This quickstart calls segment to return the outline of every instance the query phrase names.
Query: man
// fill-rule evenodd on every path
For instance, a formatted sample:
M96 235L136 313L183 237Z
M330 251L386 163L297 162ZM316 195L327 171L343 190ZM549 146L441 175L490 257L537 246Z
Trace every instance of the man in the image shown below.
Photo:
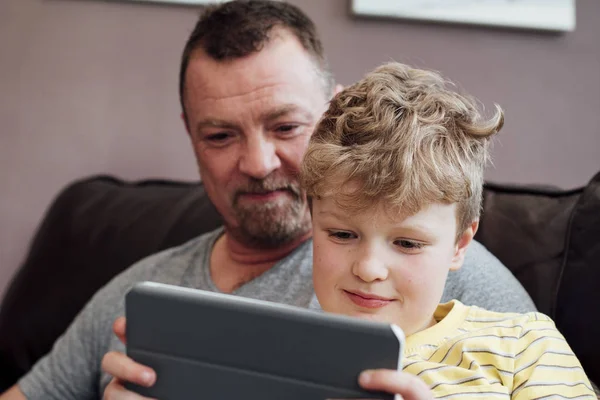
M224 228L197 238L181 246L142 260L117 277L95 295L49 354L0 399L95 399L105 393L107 398L140 398L124 391L123 382L129 381L150 385L157 379L153 371L130 360L123 354L124 346L111 331L111 323L123 313L124 295L134 283L147 280L228 293L307 307L313 298L311 275L311 228L308 208L297 179L298 168L314 127L336 90L314 24L296 7L283 2L259 1L233 1L207 10L201 17L184 50L180 76L180 93L184 120L207 193L224 220ZM447 281L445 297L501 311L529 311L535 308L525 291L506 269L479 244L469 252L463 269ZM115 332L124 334L124 320L117 320Z

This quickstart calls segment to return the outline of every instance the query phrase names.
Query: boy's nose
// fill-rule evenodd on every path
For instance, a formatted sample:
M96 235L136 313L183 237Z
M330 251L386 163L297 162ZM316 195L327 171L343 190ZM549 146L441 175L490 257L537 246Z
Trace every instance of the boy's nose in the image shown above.
M383 261L379 259L375 256L370 254L364 254L363 256L356 260L352 268L352 273L360 279L366 282L382 281L387 279L388 275L388 269Z
M262 179L266 177L281 166L281 162L277 154L275 144L262 137L249 139L248 140L245 147L242 151L240 158L239 166L240 172L248 176L258 179Z

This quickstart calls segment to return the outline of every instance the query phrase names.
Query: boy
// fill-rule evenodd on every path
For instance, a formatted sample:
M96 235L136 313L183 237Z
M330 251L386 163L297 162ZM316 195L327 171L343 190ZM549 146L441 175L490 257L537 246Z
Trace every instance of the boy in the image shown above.
M569 398L595 398L589 382L579 362L551 320L542 314L502 314L464 305L457 301L439 305L448 272L460 268L466 251L478 228L484 168L487 160L490 138L503 126L503 111L497 107L494 117L488 120L481 118L474 101L449 89L448 84L436 73L410 68L393 62L378 68L334 98L312 136L302 167L301 178L311 203L314 239L313 274L315 292L323 310L395 324L403 329L407 337L403 372L373 371L360 377L363 387L402 394L406 398L439 398L472 397L526 399L554 397Z

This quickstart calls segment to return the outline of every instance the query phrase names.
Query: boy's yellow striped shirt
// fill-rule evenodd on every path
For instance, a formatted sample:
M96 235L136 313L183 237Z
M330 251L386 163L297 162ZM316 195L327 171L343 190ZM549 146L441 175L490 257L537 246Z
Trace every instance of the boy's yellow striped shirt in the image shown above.
M550 318L540 313L512 314L491 312L475 307L467 307L456 300L439 306L435 313L436 325L408 337L405 352L404 371L417 375L430 386L436 398L444 399L467 398L513 399L596 399L590 383L576 357Z

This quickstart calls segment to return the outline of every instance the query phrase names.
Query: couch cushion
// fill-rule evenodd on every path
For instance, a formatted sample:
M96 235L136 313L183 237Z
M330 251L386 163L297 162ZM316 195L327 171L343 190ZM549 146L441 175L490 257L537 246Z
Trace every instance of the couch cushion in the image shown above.
M592 180L582 194L571 217L568 237L566 243L566 253L563 260L557 297L555 321L574 351L579 357L587 373L596 383L600 382L600 347L598 343L600 336L600 321L597 314L600 309L600 172Z
M600 195L600 172L589 183L586 187L570 190L489 184L485 186L482 218L476 238L504 263L525 287L540 311L552 317L580 360L590 379L595 382L600 382L600 348L597 344L597 339L600 335L600 322L595 316L600 304Z
M50 207L33 241L26 259L6 292L0 311L0 392L8 387L32 367L36 361L50 350L53 343L66 329L79 311L98 289L123 270L145 256L182 243L220 225L220 218L207 198L201 184L154 180L130 183L109 177L99 176L77 182L64 189Z
M483 244L504 263L524 286L541 312L553 317L560 270L564 256L566 234L570 216L583 190L582 188L566 191L553 188L538 188L530 186L510 186L489 183L485 185L482 216L479 229L475 238Z

